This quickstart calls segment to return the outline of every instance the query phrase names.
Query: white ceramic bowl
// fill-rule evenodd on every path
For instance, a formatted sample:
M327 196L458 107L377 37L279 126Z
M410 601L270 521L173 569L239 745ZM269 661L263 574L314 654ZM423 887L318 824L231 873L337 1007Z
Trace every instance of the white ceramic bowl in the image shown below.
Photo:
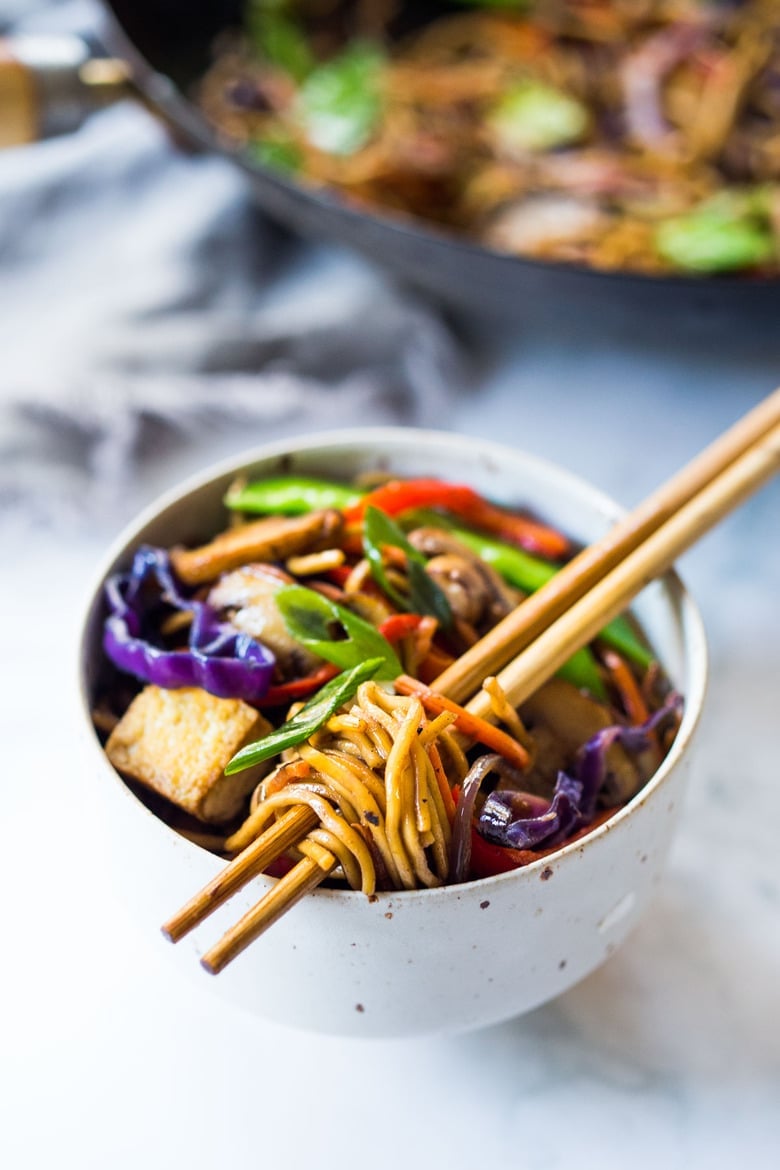
M118 885L154 945L232 1002L285 1024L325 1032L369 1036L394 1036L464 1030L510 1018L557 996L602 963L619 945L640 916L662 874L689 767L691 738L702 707L706 675L706 645L698 611L674 573L648 588L634 606L671 679L687 700L682 726L659 771L634 800L594 833L523 869L468 884L418 892L382 893L373 902L357 892L320 889L305 899L215 979L200 968L198 958L273 882L259 877L175 948L160 936L160 924L221 868L221 860L173 832L135 797L107 761L90 725L90 700L100 656L101 584L109 573L128 564L133 550L142 540L166 546L179 541L205 539L223 526L223 493L236 474L314 473L344 479L367 469L386 468L402 475L434 475L466 482L501 502L529 505L574 536L587 542L601 535L620 511L612 501L568 472L516 450L463 436L405 429L364 429L338 432L262 447L191 480L149 509L121 537L104 566L86 618L81 651L81 683L97 786L105 800L111 855Z

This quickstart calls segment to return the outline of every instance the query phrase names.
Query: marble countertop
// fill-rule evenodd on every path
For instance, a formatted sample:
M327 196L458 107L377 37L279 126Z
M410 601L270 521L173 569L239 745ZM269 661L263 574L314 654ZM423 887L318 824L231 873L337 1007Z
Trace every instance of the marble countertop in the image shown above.
M780 803L778 700L780 696L780 483L774 483L690 552L679 567L702 607L711 647L712 679L689 798L664 885L639 928L608 964L558 1000L509 1024L465 1036L397 1042L340 1040L290 1032L224 1007L203 978L184 983L132 925L101 874L102 828L76 741L75 644L80 607L110 531L20 530L18 556L6 557L0 581L4 615L2 695L4 785L2 1061L0 1065L0 1161L4 1166L126 1170L233 1165L349 1167L556 1168L728 1168L737 1160L767 1167L780 1145L780 857L777 844ZM657 336L651 325L606 327L600 338L570 322L538 322L518 330L485 329L473 336L473 388L459 397L442 426L516 444L569 465L627 505L634 503L776 384L780 337ZM261 437L235 431L188 447L147 474L141 493L148 497L189 470Z

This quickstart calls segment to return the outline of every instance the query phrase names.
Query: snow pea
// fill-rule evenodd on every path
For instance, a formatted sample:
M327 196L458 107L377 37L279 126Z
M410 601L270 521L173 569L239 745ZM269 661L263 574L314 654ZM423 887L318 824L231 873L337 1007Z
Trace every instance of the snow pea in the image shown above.
M370 140L380 121L382 113L381 74L385 58L380 48L368 43L357 41L337 56L313 69L301 87L296 104L297 117L310 143L324 152L335 155L350 155L356 153Z
M550 85L529 79L521 82L509 89L493 109L489 117L490 127L500 147L508 151L524 151L541 152L572 144L580 140L588 129L589 117L586 107L572 96Z
M754 267L770 260L776 251L776 246L768 219L761 215L758 207L747 200L731 200L715 199L701 205L690 212L665 221L656 228L655 245L660 255L680 269L703 273L723 272Z
M440 587L426 571L426 558L410 544L401 528L388 516L377 508L370 506L365 511L363 530L363 548L370 565L374 579L387 596L403 611L435 617L444 629L450 628L453 620L452 611L447 597ZM405 554L408 579L408 594L403 594L393 586L385 570L383 549L388 546L398 548Z
M391 645L375 627L353 612L315 591L299 585L284 585L275 594L276 603L291 637L320 657L343 669L349 669L366 660L383 659L377 677L390 680L402 673L402 667Z
M349 701L362 683L374 677L384 663L383 658L372 658L338 675L319 690L298 713L269 735L244 747L231 760L224 771L227 776L250 767L306 740L344 704Z
M245 26L248 39L259 57L287 73L298 83L302 82L311 72L315 65L315 59L304 31L289 11L290 5L286 0L250 0L245 13Z
M296 515L327 509L346 509L358 503L365 493L359 489L313 477L297 476L281 476L250 483L230 490L225 499L227 507L240 512L267 514Z

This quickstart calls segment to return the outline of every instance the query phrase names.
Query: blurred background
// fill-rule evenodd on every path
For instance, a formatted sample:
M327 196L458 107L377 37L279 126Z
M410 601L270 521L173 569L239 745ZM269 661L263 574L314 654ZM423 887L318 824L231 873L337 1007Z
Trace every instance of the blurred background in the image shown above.
M98 3L0 0L0 36L28 37L22 51L5 45L0 62L44 54L63 132L20 144L6 112L0 166L0 524L8 542L0 589L6 623L1 711L11 755L7 758L6 939L11 941L0 1099L0 1155L7 1166L62 1166L213 1165L219 1156L357 1166L366 1154L367 1126L342 1127L342 1113L383 1120L415 1165L445 1156L456 1169L481 1158L499 1166L619 1165L729 1167L737 1155L767 1158L780 1138L775 1102L780 1084L780 874L774 829L780 810L776 779L780 572L777 483L769 487L685 557L680 569L703 610L712 650L712 681L694 785L666 884L646 921L610 964L557 1002L502 1029L458 1039L355 1044L289 1034L223 1009L197 981L185 988L153 958L100 881L100 821L76 745L75 640L91 577L110 539L156 493L222 456L277 437L366 423L422 425L495 438L565 464L630 507L780 381L779 297L753 279L713 294L705 278L648 293L643 282L573 274L560 282L542 266L508 276L504 256L472 264L469 249L411 227L375 231L329 204L295 194L275 173L260 182L191 122L170 82L129 55L145 99L121 71L92 74L92 90L122 89L122 98L83 117L63 97L74 42L44 45L40 38L75 34L104 55L121 45ZM203 5L169 8L157 31L185 42ZM305 1093L310 1112L302 1125L296 1078L315 1061L321 1089ZM374 1169L397 1164L396 1148L370 1148ZM257 1144L258 1114L276 1117L273 1133ZM19 74L6 66L0 91L18 93Z

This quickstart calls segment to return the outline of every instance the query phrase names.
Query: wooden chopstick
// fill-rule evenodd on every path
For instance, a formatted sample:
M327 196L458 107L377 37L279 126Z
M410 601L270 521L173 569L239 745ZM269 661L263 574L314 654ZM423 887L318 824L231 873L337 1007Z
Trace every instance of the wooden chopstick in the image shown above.
M326 850L322 850L323 858L319 863L305 856L253 907L201 958L201 964L210 974L217 974L238 955L303 897L317 887L337 864L337 859Z
M676 559L702 535L780 471L780 423L778 423L719 474L565 612L554 620L532 643L496 675L511 704L518 706L555 673L572 654L593 639L606 624L626 609L631 600L649 583L669 569ZM467 705L467 711L484 718L490 714L489 696L480 690Z
M430 684L432 689L459 702L478 691L483 680L503 667L607 573L780 421L780 392L779 388L743 417L611 529L603 538L586 548L560 570L553 579L528 598Z
M252 842L162 926L162 932L171 942L177 942L198 925L250 880L261 873L290 847L299 843L318 823L318 818L309 806L302 805L288 810L263 833Z
M650 582L668 570L681 553L780 470L780 391L774 393L706 450L596 544L585 550L551 582L519 606L514 620L506 619L430 687L460 697L480 688L466 707L472 714L490 718L490 699L481 688L483 677L494 673L511 703L516 707L544 683L573 653L593 639ZM327 850L319 849L319 862L305 856L201 958L202 966L215 975L307 893L314 889L338 863ZM291 810L238 857L163 927L171 939L179 938L271 860L269 838L297 809ZM275 843L277 854L302 841L303 817L296 824L294 840L280 828ZM475 663L479 663L479 677L474 684ZM531 617L520 616L531 607Z

